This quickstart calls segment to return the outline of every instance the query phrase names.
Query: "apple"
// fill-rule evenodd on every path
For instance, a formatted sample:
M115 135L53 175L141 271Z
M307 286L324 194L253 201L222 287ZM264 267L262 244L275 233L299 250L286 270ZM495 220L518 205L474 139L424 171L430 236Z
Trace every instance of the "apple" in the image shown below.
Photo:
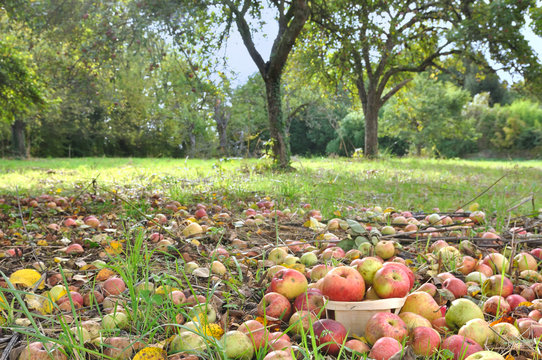
M442 285L444 289L446 289L452 292L455 298L460 298L467 295L467 287L465 283L461 280L457 278L450 278L446 280L445 280Z
M284 248L276 247L278 248L273 248L270 252L268 256L268 259L277 265L283 264L285 259L288 254L286 250Z
M431 327L431 322L422 316L421 315L410 312L400 312L399 316L405 323L409 331L417 327Z
M475 268L477 264L477 260L470 256L467 255L462 257L461 263L458 269L462 274L466 275L472 272Z
M475 267L475 271L477 271L483 274L487 277L489 277L493 275L494 273L492 269L492 268L485 264L481 263L480 263Z
M518 253L514 258L513 264L520 272L526 270L532 270L536 271L538 269L538 265L537 261L534 257L534 256L528 253Z
M389 241L381 240L375 245L374 250L375 254L385 260L389 259L390 258L395 255L396 247L395 249L395 244L393 241Z
M481 211L477 210L475 211L474 211L469 215L469 219L475 223L476 224L483 224L485 221L485 213Z
M483 313L479 306L473 302L467 299L461 298L453 301L451 305L446 312L445 319L448 327L453 330L457 330L467 323L470 320L477 318L484 319Z
M421 285L416 291L421 291L429 293L431 296L435 296L437 292L437 288L434 284L430 283L425 283Z
M345 340L347 335L347 331L345 327L339 322L334 320L328 319L317 320L313 325L313 329L316 339L317 345L319 346L325 344L321 349L328 354L336 356L339 352Z
M301 294L305 293L307 289L308 283L307 278L300 272L296 270L292 269L286 269L280 270L273 276L270 287L271 291L284 295L287 299L292 300Z
M405 323L398 315L387 312L380 312L373 315L367 322L365 330L365 337L370 344L374 344L380 337L390 337L402 342L408 335L408 329Z
M169 349L174 352L194 352L203 351L206 347L206 343L202 336L192 331L183 331L179 334L175 335L171 341Z
M102 327L107 330L122 329L128 329L129 323L128 317L125 313L121 312L114 312L116 313L107 314L103 317L102 322Z
M538 260L542 260L542 248L535 248L530 251L530 254L534 256L534 257L540 259Z
M293 355L292 357L292 352L287 350L275 350L270 352L265 356L263 360L294 360Z
M274 350L287 350L291 348L292 344L289 336L284 333L280 332L272 332L274 333L269 333L268 338L268 343L271 349Z
M513 342L513 343L517 342L521 335L519 330L513 324L502 322L491 326L496 333L494 336L495 342L500 345L504 345L508 342Z
M400 342L393 338L389 337L382 337L376 341L371 350L369 354L369 357L376 360L387 360L391 358L395 354L402 350L402 346Z
M240 331L236 330L232 330L225 333L220 340L223 346L224 352L227 358L235 359L248 360L252 359L254 352L254 348L252 343L249 337L244 333Z
M429 293L421 291L415 291L407 296L404 304L402 308L401 313L406 312L411 312L420 315L428 320L432 322L442 316L441 312L440 307L435 300Z
M335 246L323 250L322 255L322 259L324 260L337 259L341 259L345 257L345 252L342 248Z
M489 254L485 257L484 258L482 263L488 266L492 269L495 274L501 274L508 271L509 263L507 259L502 254L498 253L493 253Z
M497 317L503 314L505 314L511 311L511 307L505 299L505 298L501 296L496 295L489 298L484 302L483 308L483 312Z
M412 330L410 335L409 342L413 350L416 355L426 356L430 356L437 351L440 345L441 339L439 333L430 326L426 327L422 326L423 327L417 327Z
M281 319L287 321L291 314L291 305L288 299L284 296L278 293L274 292L266 293L258 305L257 310L257 315L264 317L271 317L277 319Z
M359 249L362 255L363 256L367 256L373 253L373 246L372 244L368 242L363 242L365 243L361 243L358 247L358 251Z
M46 360L50 359L57 360L64 360L68 358L61 349L61 348L51 343L33 342L24 347L18 358L20 360Z
M431 244L430 248L429 246L429 251L436 253L442 248L450 246L445 240L438 240Z
M452 268L457 268L461 266L462 260L462 255L460 251L456 248L452 246L447 246L438 250L436 254L437 258L440 258L445 265Z
M383 267L393 267L401 269L408 275L409 282L410 288L409 290L413 288L414 286L415 280L415 276L411 269L407 267L404 263L394 261L392 262L387 262L383 263ZM397 260L399 259L401 258L397 258Z
M389 225L387 226L383 226L380 231L382 235L394 235L396 232L395 228L393 226L389 226Z
M308 289L306 293L300 294L295 300L293 305L296 311L303 310L309 311L314 313L318 315L321 313L325 303L324 297L322 293L319 289L314 288Z
M486 296L490 296L499 295L506 298L513 293L513 285L511 281L506 277L501 276L503 275L493 275L488 278L483 284L482 289Z
M317 281L323 278L330 270L334 268L335 267L330 265L324 264L318 264L311 269L310 273L310 277L311 281Z
M370 351L370 347L365 343L357 339L353 339L346 341L347 342L343 345L348 349L349 349L355 354L365 354L369 352ZM352 357L356 359L358 359L356 357Z
M266 278L271 281L276 273L281 270L286 269L288 269L284 266L280 265L274 265L268 269L266 274Z
M255 349L259 349L265 345L267 341L268 335L267 329L259 322L255 320L248 320L239 326L238 330L246 334L250 338L253 345Z
M468 282L475 282L480 285L481 285L487 280L487 276L482 273L478 271L474 271L465 276L465 281Z
M431 323L431 324L434 329L441 334L447 334L451 331L450 330L446 324L446 322L445 317L440 317L436 319Z
M300 258L300 262L306 266L311 266L315 265L318 261L317 255L313 252L305 252Z
M467 357L465 360L505 360L505 358L500 354L496 352L492 351L481 351L476 353L475 353Z
M487 322L485 320L476 318L469 321L459 329L458 334L471 339L478 343L480 346L484 347L488 344L493 343L494 339L494 333Z
M322 291L323 295L334 301L346 301L350 302L361 301L365 294L365 284L362 275L354 268L346 266L342 266L333 269L324 276Z
M357 270L362 276L367 286L371 286L372 284L375 273L383 266L382 262L379 258L373 257L365 257L365 258L354 260L351 264L351 266L356 268Z
M541 318L542 320L542 312L540 310L536 310L536 309L529 312L528 317L536 321L540 321Z
M402 269L392 266L384 266L375 273L372 286L377 294L381 298L400 298L406 296L410 289L410 280L407 273Z
M454 360L460 360L471 355L472 354L484 350L481 346L473 340L460 335L453 335L448 337L443 341L441 345L441 349L446 349L451 351L454 355Z
M521 318L517 320L517 326L522 336L529 339L539 339L542 335L542 324L529 318Z
M303 334L308 334L311 325L318 321L318 317L312 312L301 310L299 311L297 311L290 317L289 324L290 331L296 334L302 335Z
M373 287L370 287L366 292L365 296L365 300L379 300L381 299L375 292Z
M104 282L103 287L106 296L111 295L118 295L122 293L126 290L126 286L124 281L122 278L116 277L111 277Z

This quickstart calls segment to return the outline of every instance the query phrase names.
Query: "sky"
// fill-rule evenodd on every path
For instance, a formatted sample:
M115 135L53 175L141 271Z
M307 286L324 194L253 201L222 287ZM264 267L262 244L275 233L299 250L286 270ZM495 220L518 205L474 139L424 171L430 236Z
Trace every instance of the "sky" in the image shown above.
M251 75L258 71L257 68L245 47L242 40L235 27L232 27L231 34L227 44L227 48L225 54L228 58L229 67L237 74L237 79L231 82L235 86L244 84ZM263 15L269 19L267 24L264 25L262 32L257 33L254 39L257 49L265 60L269 59L272 43L278 30L275 22L274 22L272 13ZM526 28L523 32L540 58L542 58L542 39L533 33L530 28ZM517 75L513 76L508 73L500 70L498 73L502 80L506 80L509 84L521 80L521 76ZM264 37L263 34L270 34Z

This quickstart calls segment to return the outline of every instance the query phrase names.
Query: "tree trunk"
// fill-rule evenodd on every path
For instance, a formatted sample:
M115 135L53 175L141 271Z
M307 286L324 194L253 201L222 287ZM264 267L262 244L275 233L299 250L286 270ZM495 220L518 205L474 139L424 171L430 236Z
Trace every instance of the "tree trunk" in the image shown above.
M273 142L272 151L273 149L273 155L278 164L282 168L288 168L290 165L290 154L289 143L287 138L286 125L282 109L281 88L281 80L279 75L275 78L265 78L266 88L266 93L268 109L268 116L270 127L270 135Z
M227 127L229 122L230 114L225 112L227 111L218 98L215 103L214 110L214 116L217 128L219 139L219 148L221 155L225 156L229 154L229 148L227 138Z
M27 158L27 151L25 143L25 124L23 120L17 119L12 125L12 149L14 156L21 158Z
M379 106L375 104L368 103L366 108L364 109L365 125L365 137L364 152L364 156L368 158L375 158L378 154L378 118Z

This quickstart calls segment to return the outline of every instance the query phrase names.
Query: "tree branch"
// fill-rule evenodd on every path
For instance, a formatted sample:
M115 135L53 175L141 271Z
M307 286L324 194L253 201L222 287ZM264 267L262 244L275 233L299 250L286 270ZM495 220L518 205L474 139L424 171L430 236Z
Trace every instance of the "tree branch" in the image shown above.
M381 103L384 104L402 88L412 80L412 78L407 78L409 79L406 79L401 82L394 87L382 97L382 99Z

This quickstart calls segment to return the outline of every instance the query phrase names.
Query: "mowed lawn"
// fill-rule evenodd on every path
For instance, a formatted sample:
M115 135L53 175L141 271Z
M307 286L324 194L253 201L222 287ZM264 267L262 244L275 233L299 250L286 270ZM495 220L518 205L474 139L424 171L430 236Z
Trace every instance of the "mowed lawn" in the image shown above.
M507 215L506 210L517 204L523 199L532 195L535 200L526 202L514 211L515 215L528 214L542 207L542 161L500 161L444 160L409 158L402 159L362 160L333 158L294 159L293 164L297 171L285 173L273 171L268 160L249 159L208 160L115 158L81 158L69 159L0 160L0 194L38 195L42 193L53 193L68 195L87 189L112 190L124 192L145 191L155 191L185 203L200 201L221 202L227 205L237 200L250 199L269 196L281 207L294 207L302 203L309 203L329 217L337 210L350 206L358 207L376 205L398 209L429 212L438 207L441 212L455 210L479 196L473 201L479 204L481 209L499 216Z

